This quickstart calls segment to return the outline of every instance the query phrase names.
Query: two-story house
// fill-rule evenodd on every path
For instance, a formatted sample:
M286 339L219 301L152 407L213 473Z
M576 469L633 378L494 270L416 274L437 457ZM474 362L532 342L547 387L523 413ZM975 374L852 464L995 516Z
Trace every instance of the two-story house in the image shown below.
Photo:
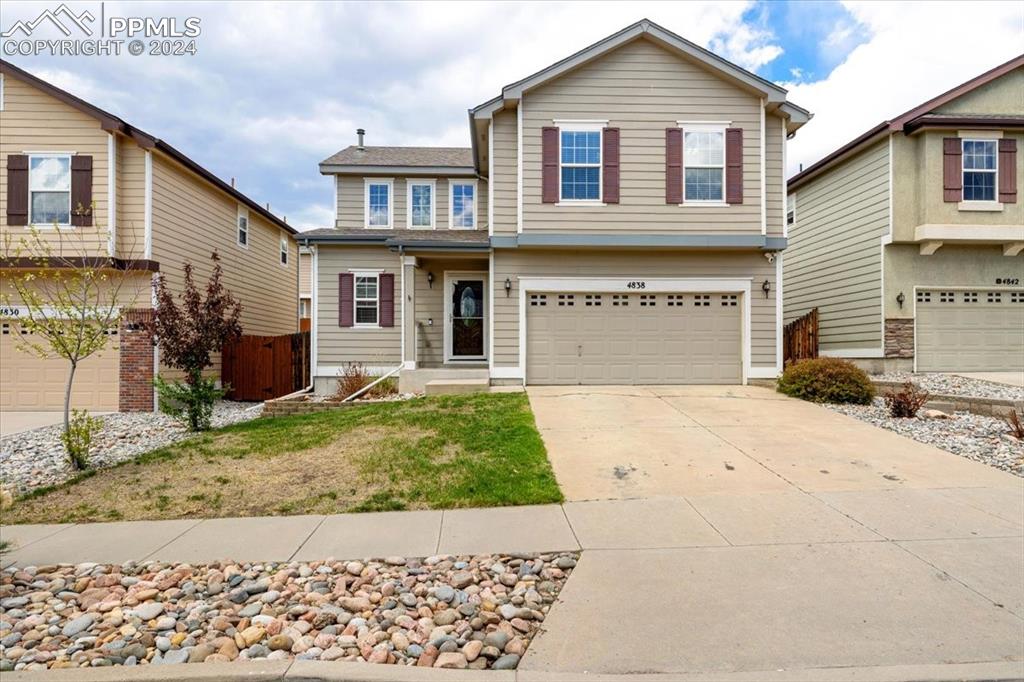
M298 248L292 227L274 214L163 141L5 61L0 61L0 238L6 246L0 263L0 281L7 300L17 295L11 284L16 269L35 268L39 263L16 255L18 242L34 228L68 264L77 259L96 259L112 268L131 271L120 295L125 318L106 349L78 366L71 406L99 411L154 410L153 376L162 370L159 350L137 322L152 312L152 278L162 275L176 292L182 290L184 262L191 262L200 287L212 271L211 252L218 251L226 285L241 302L244 333L271 335L293 333L298 327ZM20 301L10 300L0 324L0 410L43 411L62 408L68 364L60 359L42 359L18 350Z
M1018 198L1024 167L1018 148L1024 140L1024 54L875 127L791 178L788 185L790 247L787 251L784 287L786 320L819 308L821 353L850 358L872 370L959 371L1024 370L1024 204Z
M785 142L811 115L786 100L786 91L645 19L503 89L498 96L469 110L470 148L410 148L369 146L363 139L322 162L319 169L335 181L336 225L300 235L312 252L315 379L318 392L332 391L339 368L356 361L379 373L401 366L401 383L412 390L435 378L458 376L494 383L569 384L743 383L754 377L775 377L780 368L782 250L786 247L784 163Z

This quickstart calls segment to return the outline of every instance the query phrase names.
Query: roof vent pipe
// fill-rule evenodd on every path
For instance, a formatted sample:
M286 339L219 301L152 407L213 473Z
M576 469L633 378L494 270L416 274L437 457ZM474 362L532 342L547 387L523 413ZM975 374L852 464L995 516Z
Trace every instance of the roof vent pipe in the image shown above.
M365 130L360 127L357 131L358 145L358 149L363 150L364 148L364 140Z

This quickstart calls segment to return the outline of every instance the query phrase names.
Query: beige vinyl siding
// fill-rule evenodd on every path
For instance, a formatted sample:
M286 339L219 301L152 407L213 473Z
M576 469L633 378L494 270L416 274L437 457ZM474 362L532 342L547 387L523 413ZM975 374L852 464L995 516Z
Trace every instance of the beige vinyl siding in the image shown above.
M401 340L400 261L398 255L383 247L334 247L323 245L318 247L317 268L317 367L338 366L351 362L359 362L371 367L396 366L401 360ZM354 270L363 270L395 274L395 326L388 328L343 328L339 326L339 275Z
M675 55L641 38L526 94L523 99L523 175L524 231L557 231L675 233L757 233L761 232L760 134L761 100L703 67ZM541 129L557 120L585 120L609 120L609 125L621 128L621 203L598 207L562 206L541 203ZM665 204L665 128L676 126L679 121L728 121L731 126L743 128L744 204L722 207Z
M303 298L310 298L312 289L311 284L312 279L311 254L300 254L300 269L299 292L299 296Z
M118 256L125 258L143 258L145 243L145 151L129 139L121 138L118 145L117 174L117 230Z
M551 276L556 277L627 277L641 279L645 277L704 278L751 278L751 366L775 367L776 361L775 267L759 253L672 251L645 252L641 253L579 250L495 250L493 282L503 283L506 277L512 281L511 295L506 298L501 291L494 296L494 359L496 367L516 367L519 362L519 277ZM771 295L766 298L761 291L761 282L768 280L772 289Z
M79 155L91 155L93 160L92 197L95 207L92 227L62 228L62 234L54 233L52 226L38 226L47 242L55 247L62 241L66 252L76 255L106 255L108 251L107 177L108 171L108 133L102 130L98 121L9 74L4 75L4 106L0 114L0 238L10 234L15 238L24 235L26 228L18 226L12 229L7 226L7 155L34 152L72 152Z
M821 320L820 349L880 348L882 343L881 289L882 285L881 238L888 232L889 210L888 187L888 140L882 140L795 191L796 221L789 228L789 246L784 255L784 309L787 322L818 306Z
M241 320L244 334L277 335L296 332L297 326L297 244L289 238L289 262L286 268L280 264L280 239L284 232L261 217L254 210L249 210L249 248L238 246L236 229L237 202L154 151L153 166L153 258L161 264L161 274L176 291L183 287L183 267L186 260L193 264L196 280L200 285L208 279L212 269L210 255L215 249L221 258L225 285L242 304Z
M365 182L373 179L360 176L337 175L338 191L338 199L336 227L344 229L360 229L366 227L365 204ZM449 229L450 182L470 182L474 178L452 178L436 177L435 182L435 229ZM407 203L408 183L416 181L420 178L395 177L392 181L393 189L392 203L393 201L392 229L408 229ZM487 230L487 220L488 182L478 178L476 181L479 204L477 208L477 229Z
M766 235L771 236L782 237L785 227L785 184L784 161L785 134L783 129L784 121L780 118L768 115L766 119L766 137L765 169L766 187Z
M494 177L490 179L492 199L494 203L493 214L494 223L493 235L505 235L516 234L517 227L517 113L513 110L499 112L494 115L492 132L493 136L493 165Z

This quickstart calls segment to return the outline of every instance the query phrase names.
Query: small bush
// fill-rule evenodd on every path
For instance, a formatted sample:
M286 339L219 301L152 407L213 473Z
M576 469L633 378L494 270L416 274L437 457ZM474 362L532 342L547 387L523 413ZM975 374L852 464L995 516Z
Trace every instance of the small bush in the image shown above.
M200 377L192 384L181 382L168 382L158 376L154 382L157 389L160 409L188 426L190 430L195 432L209 430L214 404L227 393L227 388L217 388L213 378Z
M799 361L786 367L778 383L778 390L787 395L809 401L823 403L849 403L866 405L870 404L875 394L874 387L866 373L849 361L836 358L817 358Z
M902 384L901 388L884 396L884 400L891 416L895 418L914 418L920 409L932 396L926 391L919 388L908 380Z
M89 468L89 454L93 438L102 426L102 421L89 415L87 411L74 409L69 422L68 430L61 434L61 440L69 459L74 469L81 471Z
M368 374L361 363L350 363L342 369L338 379L338 388L334 397L339 400L343 400L373 382L377 378ZM397 380L393 377L386 378L356 399L380 399L397 393Z
M1010 434L1020 440L1024 440L1024 420L1022 420L1019 410L1014 408L1010 412L1006 419L1006 420L1010 427Z

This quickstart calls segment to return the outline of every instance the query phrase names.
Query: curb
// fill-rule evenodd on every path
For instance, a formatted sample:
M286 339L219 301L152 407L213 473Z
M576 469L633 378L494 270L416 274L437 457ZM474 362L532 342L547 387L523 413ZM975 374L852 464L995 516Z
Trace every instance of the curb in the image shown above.
M929 401L925 404L926 408L939 410L945 412L967 411L981 416L998 417L1006 417L1014 409L1024 409L1024 401L1017 401L1006 399L985 398L932 393ZM903 386L903 382L871 380L881 396L899 389Z

